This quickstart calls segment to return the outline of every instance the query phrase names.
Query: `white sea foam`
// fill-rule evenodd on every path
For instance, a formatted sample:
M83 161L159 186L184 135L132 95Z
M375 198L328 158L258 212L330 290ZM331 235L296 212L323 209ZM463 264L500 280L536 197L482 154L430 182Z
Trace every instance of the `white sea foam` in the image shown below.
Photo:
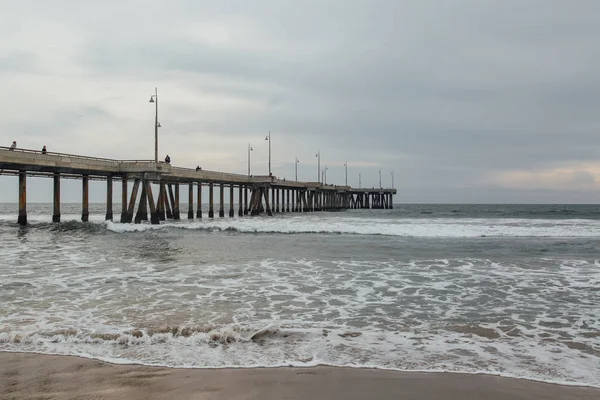
M600 260L539 260L543 267L482 259L454 259L398 261L381 261L297 259L288 261L264 260L258 263L162 266L135 259L119 259L78 252L79 243L75 242L53 250L54 265L40 275L33 260L17 270L4 269L0 292L0 350L81 355L111 361L182 367L239 367L292 365L305 366L321 364L392 369L486 373L600 387L600 319L599 310ZM252 334L270 325L272 330L252 341Z
M574 237L600 237L600 221L596 220L498 219L464 218L460 219L440 218L414 218L384 219L343 216L328 217L320 215L316 218L313 213L300 216L264 218L207 219L190 221L167 222L160 225L107 223L107 229L120 233L172 228L180 229L234 231L245 233L281 233L285 234L308 233L335 234L379 235L407 237Z

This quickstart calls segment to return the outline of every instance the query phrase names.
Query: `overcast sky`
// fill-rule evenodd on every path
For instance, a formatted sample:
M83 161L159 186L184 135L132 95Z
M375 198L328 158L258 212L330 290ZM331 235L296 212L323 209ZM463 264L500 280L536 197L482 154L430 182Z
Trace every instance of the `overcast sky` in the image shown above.
M154 106L147 101L157 85L159 95L160 157L170 154L174 165L246 173L248 144L252 144L252 173L267 174L268 162L267 132L271 130L273 175L294 179L294 159L298 156L298 179L317 180L317 151L321 150L321 166L328 166L327 183L344 183L344 162L348 161L348 183L357 187L360 172L363 186L378 186L380 169L384 186L391 186L391 171L399 192L395 202L487 202L596 203L600 198L600 8L599 0L244 0L98 1L68 0L0 0L0 139L6 147L15 139L20 147L39 149L45 144L50 151L127 159L152 159L154 150ZM51 201L51 182L31 179L28 188L29 201ZM0 176L0 201L16 201L17 178ZM81 185L74 181L63 184L63 200L78 201ZM104 188L91 192L91 200L103 200Z

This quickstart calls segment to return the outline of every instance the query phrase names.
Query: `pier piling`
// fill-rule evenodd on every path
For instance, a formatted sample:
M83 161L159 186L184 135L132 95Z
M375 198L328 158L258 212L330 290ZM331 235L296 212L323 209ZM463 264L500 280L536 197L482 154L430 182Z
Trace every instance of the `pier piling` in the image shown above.
M192 182L189 183L188 203L188 219L194 219L194 214L193 207L194 203L193 198L193 192L194 186Z
M201 219L202 217L202 186L201 182L198 182L197 189L197 212L196 214L197 218Z
M219 217L222 218L224 217L224 186L221 182L220 187L220 193L219 197L220 201L219 208Z
M159 185L158 194L156 202L156 211L160 222L161 221L165 221L166 217L165 218L164 194L164 183L160 182Z
M272 213L271 208L269 202L269 189L267 188L261 188L264 194L265 204L265 209L268 216L272 216Z
M136 203L138 188L139 190L140 179L135 179L126 213L126 217L124 222L129 223L133 222L133 215L135 207L135 201Z
M230 203L229 213L229 217L234 217L234 188L233 184L230 184L230 199L229 203Z
M137 213L135 213L134 223L136 224L140 224L142 220L147 220L147 208L146 185L146 181L144 180L141 185L142 187L139 203Z
M107 177L107 183L106 202L107 206L106 211L105 220L109 220L112 221L113 219L113 180L112 176L108 176L110 177Z
M19 171L19 207L18 224L23 226L27 225L26 199L26 171Z
M84 222L88 222L89 218L89 178L86 174L82 178L82 213L81 220Z
M128 194L128 181L126 176L122 176L122 194L121 215L120 222L122 223L126 223L127 221L127 216Z
M208 213L209 218L214 218L214 202L213 198L214 192L214 185L213 183L209 183L209 215Z
M160 220L158 211L155 205L152 191L151 184L149 181L145 181L146 191L147 198L150 210L150 220L152 225L160 224Z
M60 173L54 173L53 176L53 211L52 222L60 222L61 217L60 206Z
M173 208L173 219L176 220L180 220L180 216L179 187L179 183L174 183L175 189L175 196Z
M243 216L243 195L242 190L243 192L243 187L241 184L238 188L238 216L241 217Z

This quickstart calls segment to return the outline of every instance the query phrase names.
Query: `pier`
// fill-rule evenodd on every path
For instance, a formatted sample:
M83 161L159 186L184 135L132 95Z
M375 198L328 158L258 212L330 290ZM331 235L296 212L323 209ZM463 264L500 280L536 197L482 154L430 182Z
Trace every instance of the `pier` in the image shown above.
M318 182L285 181L274 176L252 176L222 172L176 167L166 163L152 160L119 160L23 149L12 149L0 146L0 174L18 176L18 188L19 208L17 222L22 225L27 225L27 177L31 176L53 178L53 222L60 222L61 217L60 190L61 179L80 179L82 183L82 203L81 220L87 222L89 218L89 180L106 180L106 220L113 220L113 185L115 180L121 182L122 190L120 223L140 223L144 220L156 225L167 219L179 220L181 216L180 203L180 189L188 188L188 208L186 218L202 218L202 186L208 186L208 218L215 218L214 191L218 191L218 217L225 218L225 187L229 188L228 217L235 217L235 195L237 190L237 216L254 216L264 213L270 216L275 213L296 212L336 211L351 209L393 209L393 199L396 189L373 188L369 189L353 188L349 186L329 185ZM152 184L159 188L153 194ZM193 195L197 191L195 204Z

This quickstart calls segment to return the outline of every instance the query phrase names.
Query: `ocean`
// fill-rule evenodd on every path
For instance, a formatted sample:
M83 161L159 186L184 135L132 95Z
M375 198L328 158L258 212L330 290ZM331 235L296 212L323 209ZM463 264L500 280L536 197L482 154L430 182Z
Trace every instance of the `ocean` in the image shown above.
M600 387L600 205L396 205L393 210L350 210L343 212L289 213L255 217L170 221L159 226L104 222L104 204L92 204L89 224L80 222L80 204L63 204L61 224L51 224L52 204L28 204L28 227L17 226L17 204L0 204L0 350L75 355L119 363L205 368L333 365L415 371L444 371L493 374L551 382Z

